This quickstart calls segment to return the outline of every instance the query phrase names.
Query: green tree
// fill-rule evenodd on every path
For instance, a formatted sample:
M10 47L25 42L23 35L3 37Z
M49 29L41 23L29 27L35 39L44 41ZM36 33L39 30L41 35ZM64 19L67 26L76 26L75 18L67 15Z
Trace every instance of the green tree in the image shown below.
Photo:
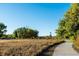
M21 39L30 38L34 38L38 37L38 32L39 31L35 30L29 28L23 27L19 28L17 28L14 32L14 36L17 38L23 38Z
M5 34L7 30L6 31L7 26L5 24L1 23L0 24L0 36L1 38L4 34L5 36Z
M79 4L77 3L73 3L75 4L71 4L71 6L67 12L65 14L62 20L60 21L58 29L56 31L58 39L59 38L64 38L75 39L79 32Z

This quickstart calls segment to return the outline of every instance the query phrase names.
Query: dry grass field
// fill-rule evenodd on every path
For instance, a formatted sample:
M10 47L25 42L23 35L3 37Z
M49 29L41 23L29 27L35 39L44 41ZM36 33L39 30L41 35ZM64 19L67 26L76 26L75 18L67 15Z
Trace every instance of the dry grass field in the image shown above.
M79 38L78 38L73 42L76 49L79 49Z
M74 43L73 46L76 51L79 52L79 37L77 37L77 39L72 43Z
M47 46L52 45L61 41L50 39L17 39L15 40L0 40L0 55L3 56L33 56L42 51L42 49L46 48Z

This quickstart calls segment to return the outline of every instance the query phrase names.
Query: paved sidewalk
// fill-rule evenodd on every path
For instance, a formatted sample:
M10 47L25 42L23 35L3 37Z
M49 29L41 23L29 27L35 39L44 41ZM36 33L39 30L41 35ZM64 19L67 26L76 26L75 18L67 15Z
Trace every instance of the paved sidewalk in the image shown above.
M78 54L72 47L72 43L68 41L59 45L55 48L53 56L79 56L79 52Z

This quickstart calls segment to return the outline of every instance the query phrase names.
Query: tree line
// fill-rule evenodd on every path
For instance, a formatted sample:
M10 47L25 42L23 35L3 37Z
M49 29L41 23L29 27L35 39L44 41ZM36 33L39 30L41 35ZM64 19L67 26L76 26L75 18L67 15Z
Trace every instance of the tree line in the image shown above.
M65 14L63 18L60 20L58 28L56 31L57 37L60 39L67 39L76 40L76 39L79 35L79 3L75 3L71 4L70 8L68 10Z
M0 23L0 39L15 39L15 38L19 39L32 38L37 38L38 36L39 31L38 33L38 31L30 28L24 27L18 28L14 30L13 34L6 34L7 30L6 31L7 26L3 23Z

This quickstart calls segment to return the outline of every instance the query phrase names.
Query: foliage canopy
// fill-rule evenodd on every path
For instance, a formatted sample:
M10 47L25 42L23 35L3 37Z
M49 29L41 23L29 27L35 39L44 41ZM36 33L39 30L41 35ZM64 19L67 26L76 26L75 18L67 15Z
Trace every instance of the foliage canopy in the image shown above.
M74 5L73 3L67 12L66 12L62 20L60 21L58 29L56 30L57 36L58 38L62 38L66 39L67 38L71 39L75 39L79 33L79 4L78 3L74 3Z
M5 24L1 23L0 24L0 38L5 34L7 30L6 31L7 26Z
M39 31L35 30L29 28L23 27L19 28L17 28L14 32L14 36L17 38L23 38L21 39L28 38L34 38L38 37L38 32Z

